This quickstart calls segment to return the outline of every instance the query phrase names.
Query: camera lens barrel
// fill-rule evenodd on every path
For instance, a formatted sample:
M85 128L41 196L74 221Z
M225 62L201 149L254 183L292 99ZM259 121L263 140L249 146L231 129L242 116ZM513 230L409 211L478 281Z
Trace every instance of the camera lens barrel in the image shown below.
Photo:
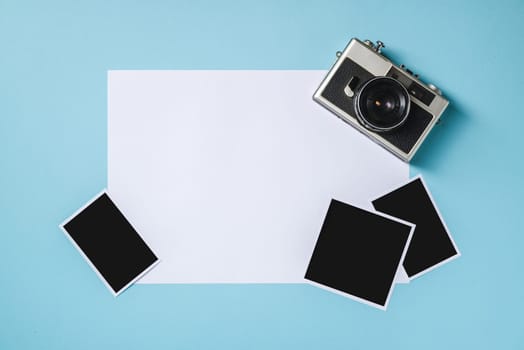
M354 108L356 112L357 118L364 127L376 132L385 132L394 130L403 124L406 120L409 114L410 106L410 97L408 92L402 84L393 78L380 76L373 78L364 83L357 93L354 99Z

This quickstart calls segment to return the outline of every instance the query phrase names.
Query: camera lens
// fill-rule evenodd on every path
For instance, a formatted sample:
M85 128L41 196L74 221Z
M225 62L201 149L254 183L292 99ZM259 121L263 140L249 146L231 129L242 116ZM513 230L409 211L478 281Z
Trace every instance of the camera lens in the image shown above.
M402 125L407 118L410 106L409 95L405 87L396 80L389 77L376 77L366 82L357 94L354 100L357 117L360 122L367 128L374 131L381 132L390 131Z

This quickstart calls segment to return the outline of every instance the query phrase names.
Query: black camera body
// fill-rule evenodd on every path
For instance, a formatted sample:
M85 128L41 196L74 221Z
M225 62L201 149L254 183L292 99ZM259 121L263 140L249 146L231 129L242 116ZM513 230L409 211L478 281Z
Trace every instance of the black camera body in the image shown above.
M433 85L421 82L416 75L402 65L398 66L382 55L381 50L384 46L379 40L376 45L367 40L363 41L353 38L342 53L337 53L337 60L313 96L314 100L382 146L406 162L410 161L433 127L438 121L449 103L442 95L441 91Z

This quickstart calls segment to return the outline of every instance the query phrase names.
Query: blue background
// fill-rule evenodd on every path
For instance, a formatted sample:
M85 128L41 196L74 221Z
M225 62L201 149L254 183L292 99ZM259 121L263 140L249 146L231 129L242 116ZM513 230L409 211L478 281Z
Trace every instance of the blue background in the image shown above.
M419 349L490 348L524 349L524 311L522 181L524 177L522 129L524 125L522 110L524 9L523 1L308 1L132 1L0 1L0 349L186 348ZM411 174L423 173L463 256L406 286L396 286L387 313L307 285L135 285L115 300L60 231L58 224L106 185L106 72L110 69L328 69L351 36L385 41L387 54L441 88L452 101L449 109L413 162Z

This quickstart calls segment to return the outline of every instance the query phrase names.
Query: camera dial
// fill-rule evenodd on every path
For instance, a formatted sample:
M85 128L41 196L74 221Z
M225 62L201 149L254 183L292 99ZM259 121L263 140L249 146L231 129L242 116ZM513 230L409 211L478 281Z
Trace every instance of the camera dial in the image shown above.
M393 130L402 125L406 120L408 116L410 108L410 99L409 94L405 87L396 80L389 77L376 77L367 81L358 91L353 101L358 121L365 127L376 132L385 132Z
M375 51L375 52L380 53L381 53L381 49L385 47L384 43L381 41L376 41L376 44L374 44L369 40L365 40L364 43L365 44Z
M440 89L434 85L430 83L430 84L427 85L429 88L430 89L439 95L442 95L442 93Z

